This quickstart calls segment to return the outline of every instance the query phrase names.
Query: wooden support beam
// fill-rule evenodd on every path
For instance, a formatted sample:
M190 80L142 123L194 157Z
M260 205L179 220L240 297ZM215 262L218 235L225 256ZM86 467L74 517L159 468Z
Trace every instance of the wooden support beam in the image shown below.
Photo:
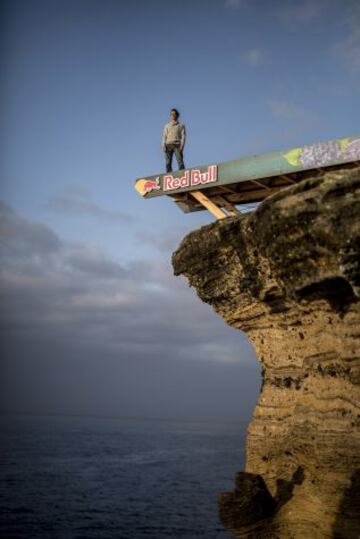
M213 215L218 219L222 219L227 217L226 213L222 210L215 204L205 195L200 191L191 191L190 194L208 210Z
M255 187L254 183L248 182L241 184L242 189L237 192L229 193L225 195L222 191L222 186L211 187L210 189L169 195L171 197L187 206L190 211L194 211L196 207L199 203L213 214L217 218L222 218L227 217L227 214L234 215L238 215L238 209L233 207L236 204L244 204L248 203L259 202L271 195L277 193L283 189L297 182L292 179L291 183L269 186L266 189L261 185ZM206 199L213 209L210 209L203 203ZM199 200L198 195L194 196L194 193L200 193L201 200ZM226 207L226 201L231 207ZM283 180L290 180L290 178L283 178ZM252 186L251 190L248 186Z
M225 192L235 194L237 191L234 189L232 189L226 186L222 185L218 186L218 188L220 188Z
M260 189L249 191L240 192L236 194L232 195L231 194L227 195L227 199L231 202L237 204L262 200L266 198L270 195L274 194L285 188L287 186L281 186L273 187L269 190Z
M220 206L224 208L227 212L230 215L234 216L241 215L241 212L230 202L224 197L220 195L216 195L216 202L218 202Z
M266 185L258 181L254 180L248 180L255 184L261 187L269 190L271 188Z
M292 184L294 184L298 183L297 181L291 178L287 175L280 175L279 177L284 179L288 181Z

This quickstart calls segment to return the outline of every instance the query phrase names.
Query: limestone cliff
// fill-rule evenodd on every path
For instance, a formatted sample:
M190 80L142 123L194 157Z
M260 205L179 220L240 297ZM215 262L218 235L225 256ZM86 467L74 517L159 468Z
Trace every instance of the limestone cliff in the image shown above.
M359 415L360 345L360 167L350 170L345 168L304 180L268 198L252 213L215 222L192 232L184 238L172 259L175 275L184 274L201 299L211 305L230 326L243 330L253 344L263 367L262 390L247 433L245 470L237 474L234 491L221 496L219 505L222 522L236 537L261 538L360 538L360 472Z

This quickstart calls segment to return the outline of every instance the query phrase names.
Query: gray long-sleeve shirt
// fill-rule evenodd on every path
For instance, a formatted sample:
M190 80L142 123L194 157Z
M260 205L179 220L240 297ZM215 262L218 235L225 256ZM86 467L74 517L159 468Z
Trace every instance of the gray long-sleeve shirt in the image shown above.
M183 149L185 144L186 136L185 125L177 121L172 123L172 121L167 124L164 127L162 141L162 145L163 147L167 144L177 143L180 144L180 148Z

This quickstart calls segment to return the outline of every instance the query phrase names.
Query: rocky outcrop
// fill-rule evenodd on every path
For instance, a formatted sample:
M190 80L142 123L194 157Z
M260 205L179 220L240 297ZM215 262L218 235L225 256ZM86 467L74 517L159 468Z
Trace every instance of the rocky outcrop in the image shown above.
M261 538L360 538L360 471L359 415L360 345L360 168L342 169L304 180L268 198L252 213L224 219L194 231L185 237L172 259L175 275L184 274L201 299L208 303L230 326L243 330L253 344L263 368L263 382L260 396L247 432L245 471L238 473L234 491L221 496L219 504L222 522L236 537Z

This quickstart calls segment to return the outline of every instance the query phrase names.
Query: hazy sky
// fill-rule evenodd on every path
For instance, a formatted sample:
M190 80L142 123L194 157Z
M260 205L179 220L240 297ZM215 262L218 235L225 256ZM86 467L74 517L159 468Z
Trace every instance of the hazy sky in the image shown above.
M178 107L189 132L184 161L187 166L230 159L338 137L360 135L360 3L356 0L176 0L10 0L1 2L1 51L0 108L2 135L0 141L1 175L1 273L2 395L6 409L18 409L153 416L246 418L252 409L260 382L259 369L251 347L242 333L229 328L191 291L183 278L174 278L169 258L186 232L213 219L206 211L186 216L166 197L143 201L133 189L134 179L163 171L164 161L160 146L162 129L171 107Z

